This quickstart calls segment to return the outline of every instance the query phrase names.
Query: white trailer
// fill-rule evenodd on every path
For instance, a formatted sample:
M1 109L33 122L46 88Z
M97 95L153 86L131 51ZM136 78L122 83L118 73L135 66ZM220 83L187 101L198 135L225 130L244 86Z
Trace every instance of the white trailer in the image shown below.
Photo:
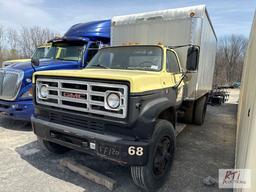
M186 67L187 51L189 45L195 45L200 47L200 53L198 70L188 75L193 79L184 88L184 94L185 100L195 100L206 94L212 89L214 68L215 66L215 60L217 39L205 5L165 10L144 13L122 16L117 16L112 18L111 39L111 45L116 46L126 44L135 43L147 45L158 44L160 43L166 46L173 47L187 45L183 47L175 49L179 56L179 57L184 70Z
M246 54L243 70L239 102L239 108L237 117L237 128L236 151L236 159L235 168L240 169L250 169L252 173L248 176L251 177L251 184L250 188L241 188L241 186L234 186L239 188L234 189L235 192L252 192L256 191L256 152L255 154L256 139L256 88L255 90L256 84L255 78L256 64L255 66L256 57L255 53L256 47L256 11L255 14L250 36L249 42ZM247 187L249 184L249 180L246 180Z

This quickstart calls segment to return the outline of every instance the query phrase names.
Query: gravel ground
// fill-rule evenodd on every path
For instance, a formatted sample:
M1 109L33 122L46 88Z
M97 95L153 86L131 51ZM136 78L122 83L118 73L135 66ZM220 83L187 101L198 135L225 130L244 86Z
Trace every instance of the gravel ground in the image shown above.
M23 122L10 120L2 117L0 121L0 192L32 192L36 191L45 192L85 192L108 191L107 189L91 182L59 165L59 160L66 157L73 159L77 162L87 166L114 179L116 179L119 185L115 191L121 192L140 191L133 183L128 168L102 160L74 151L72 151L64 155L56 155L48 153L37 141L35 135L32 133L30 125ZM209 175L218 180L218 169L223 168L232 168L234 165L236 118L237 105L235 104L238 99L239 90L231 90L230 102L221 106L208 106L205 124L201 126L188 125L182 133L177 137L177 147L175 160L171 172L171 174L166 183L159 191L164 192L211 192L220 191L217 186L204 186L203 179Z

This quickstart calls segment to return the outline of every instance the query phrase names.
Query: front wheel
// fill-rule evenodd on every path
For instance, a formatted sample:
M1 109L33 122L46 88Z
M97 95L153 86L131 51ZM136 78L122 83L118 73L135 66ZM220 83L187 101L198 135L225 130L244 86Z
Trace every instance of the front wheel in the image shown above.
M149 150L149 156L148 163L144 166L131 166L131 173L134 183L147 191L154 191L158 188L164 183L166 178L168 177L173 160L174 157L176 141L175 136L175 132L172 124L165 120L159 120L155 127L155 131L152 137L152 144Z

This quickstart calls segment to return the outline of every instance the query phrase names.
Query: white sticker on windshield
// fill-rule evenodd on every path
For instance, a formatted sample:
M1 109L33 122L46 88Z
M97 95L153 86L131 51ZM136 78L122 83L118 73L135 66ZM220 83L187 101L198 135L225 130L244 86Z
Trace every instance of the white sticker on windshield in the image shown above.
M151 69L158 70L158 66L156 65L151 65Z

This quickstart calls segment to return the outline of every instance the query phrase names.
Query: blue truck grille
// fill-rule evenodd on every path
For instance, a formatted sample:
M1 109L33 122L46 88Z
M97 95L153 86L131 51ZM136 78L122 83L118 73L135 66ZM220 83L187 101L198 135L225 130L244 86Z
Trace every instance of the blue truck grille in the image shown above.
M15 70L0 69L0 99L5 100L15 100L19 91L22 81L24 75L23 71Z

